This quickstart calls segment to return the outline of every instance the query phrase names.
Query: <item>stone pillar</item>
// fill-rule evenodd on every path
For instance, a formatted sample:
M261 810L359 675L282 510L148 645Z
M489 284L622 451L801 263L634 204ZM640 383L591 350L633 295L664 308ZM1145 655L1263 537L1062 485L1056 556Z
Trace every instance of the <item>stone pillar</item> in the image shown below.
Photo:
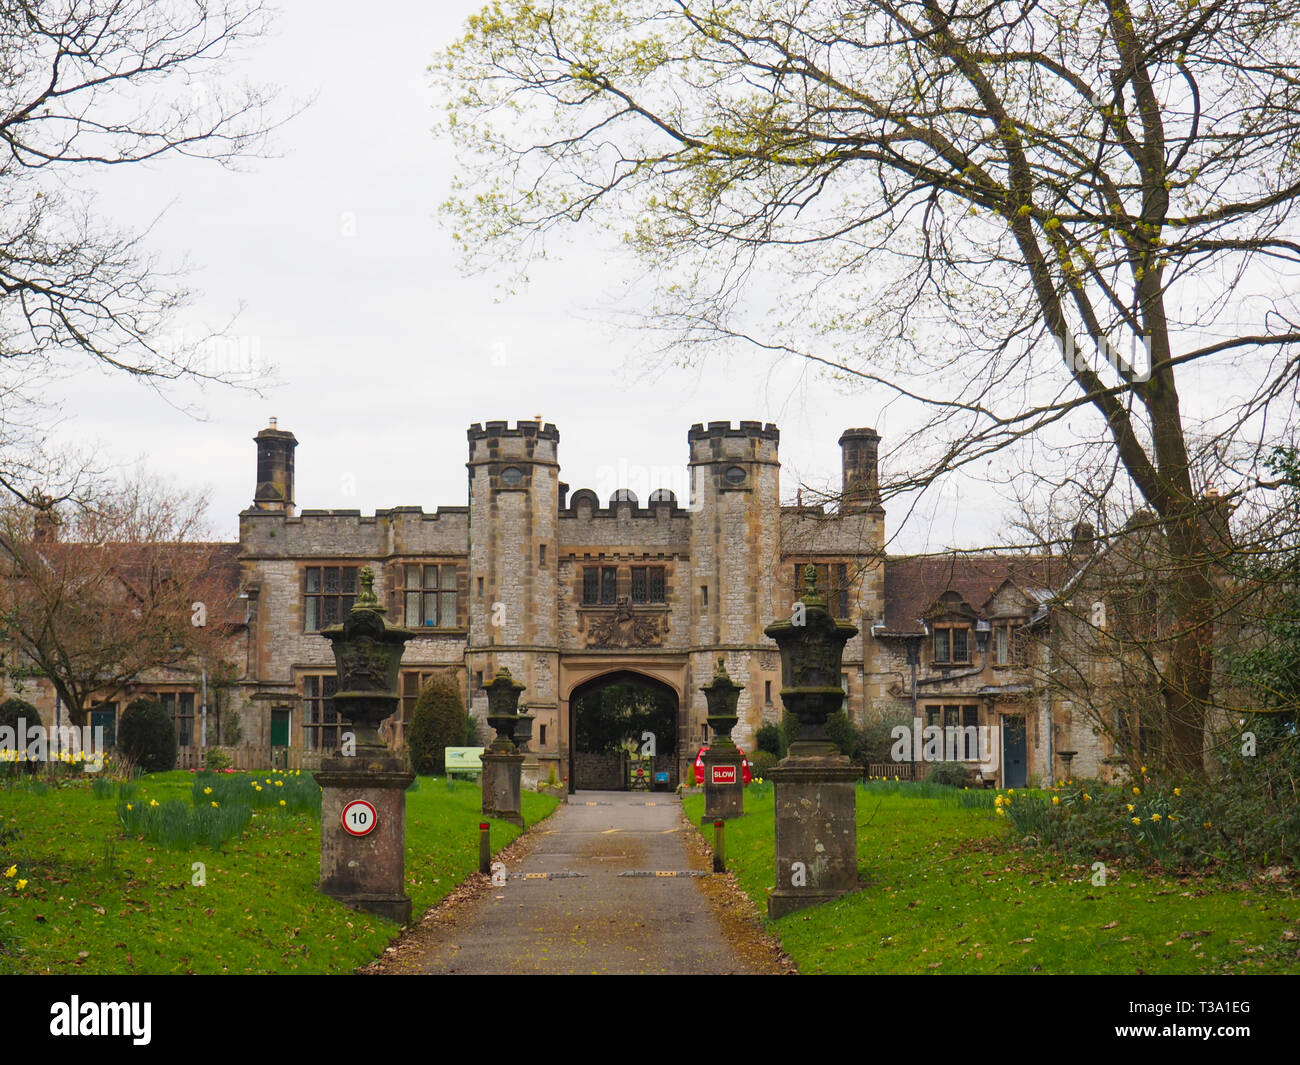
M529 745L532 739L533 725L537 714L524 712L518 715L518 723L514 735L514 742L524 758L521 771L521 788L535 791L542 779L540 762L536 753L531 751Z
M728 819L744 816L744 786L741 754L730 734L738 719L736 709L741 686L733 682L726 672L724 659L720 657L713 681L700 689L705 695L708 708L707 720L714 734L703 756L705 807L702 823L708 824L717 819Z
M844 695L839 679L844 644L858 632L855 626L833 619L815 586L815 567L805 568L805 590L790 619L772 624L764 631L780 646L782 665L781 702L800 720L800 730L786 757L768 773L775 786L776 885L769 899L769 917L776 918L857 890L856 783L861 771L839 752L824 730L826 717L841 706Z
M524 759L512 739L519 722L518 699L525 686L515 681L507 668L501 667L491 683L484 686L489 702L488 721L498 734L482 758L482 813L523 827L521 808L521 773Z
M314 777L322 788L321 873L320 890L351 908L369 911L401 924L410 923L413 904L404 891L405 791L416 778L397 757L361 760L337 755L325 761ZM344 820L345 811L351 815L352 825Z
M333 700L343 724L344 741L340 751L325 759L314 777L322 788L320 890L351 908L366 910L402 924L410 922L412 903L404 891L405 791L415 779L404 760L388 750L377 726L398 708L398 672L405 643L417 633L389 624L373 590L374 573L367 566L360 574L362 589L346 621L321 633L333 646L340 686Z

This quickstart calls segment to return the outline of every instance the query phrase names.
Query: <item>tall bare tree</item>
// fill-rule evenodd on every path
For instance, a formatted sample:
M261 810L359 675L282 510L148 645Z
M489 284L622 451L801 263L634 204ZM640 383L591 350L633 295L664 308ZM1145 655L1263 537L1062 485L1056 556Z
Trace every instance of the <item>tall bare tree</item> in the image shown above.
M175 666L194 676L201 661L212 671L229 655L229 638L239 624L238 569L234 546L208 541L204 521L207 500L156 486L142 475L136 481L97 490L89 504L38 509L14 502L0 509L0 637L7 643L9 675L26 673L47 678L63 702L74 725L83 725L92 701L110 699L151 670Z
M772 352L799 355L925 413L919 428L894 448L891 492L916 487L1010 447L1026 467L1110 466L1154 511L1172 560L1168 596L1174 629L1164 687L1172 762L1198 770L1213 667L1214 600L1195 465L1199 452L1240 463L1243 481L1254 475L1264 441L1294 432L1300 326L1293 281L1300 250L1294 231L1300 180L1299 0L779 0L613 0L607 3L502 3L486 8L434 65L449 94L449 129L463 144L466 177L447 208L470 255L527 262L560 227L608 222L643 256L657 285L651 319L686 345L744 340ZM1179 390L1193 372L1212 395L1189 412Z
M52 0L0 0L0 485L31 503L38 488L50 488L33 454L49 416L38 406L47 373L74 355L156 385L180 378L229 381L239 378L205 364L199 345L177 343L169 321L188 296L180 281L149 252L142 235L119 230L98 216L89 182L104 167L155 162L173 156L203 157L226 165L261 149L273 119L268 90L238 85L230 70L232 54L265 31L266 17L259 4L233 0Z

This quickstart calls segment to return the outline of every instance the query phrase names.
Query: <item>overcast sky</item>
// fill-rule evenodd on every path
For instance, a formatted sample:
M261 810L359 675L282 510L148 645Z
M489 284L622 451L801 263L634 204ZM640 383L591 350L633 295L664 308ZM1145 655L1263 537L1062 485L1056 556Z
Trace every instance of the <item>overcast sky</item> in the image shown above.
M129 225L154 223L150 243L168 263L188 259L197 300L179 324L192 336L223 325L242 306L227 343L211 349L215 367L243 370L251 358L275 365L276 379L260 396L221 388L172 390L172 403L198 406L202 420L191 418L133 381L91 370L62 380L56 393L64 418L55 439L96 447L102 460L130 464L144 455L151 470L188 486L209 488L217 534L234 539L239 511L251 504L255 474L253 435L272 417L298 437L296 498L299 508L433 507L466 503L466 427L473 422L541 416L559 427L562 480L608 494L618 480L637 488L652 476L686 500L687 429L694 421L757 419L780 427L783 494L791 498L800 482L824 487L839 482L839 431L850 426L875 426L887 453L905 415L871 392L847 393L801 361L778 362L743 351L692 369L648 364L645 336L612 326L603 310L624 270L616 260L577 245L563 260L532 271L532 286L500 303L496 277L465 277L436 208L451 190L452 150L431 133L441 107L425 70L436 50L452 41L478 2L395 0L359 19L355 3L284 0L274 35L248 51L242 74L278 86L287 111L296 100L312 102L276 134L277 158L249 160L240 173L181 158L96 176L101 211ZM996 488L955 477L929 495L894 542L894 549L920 550L994 542L1005 516ZM889 531L898 534L905 507L890 506Z

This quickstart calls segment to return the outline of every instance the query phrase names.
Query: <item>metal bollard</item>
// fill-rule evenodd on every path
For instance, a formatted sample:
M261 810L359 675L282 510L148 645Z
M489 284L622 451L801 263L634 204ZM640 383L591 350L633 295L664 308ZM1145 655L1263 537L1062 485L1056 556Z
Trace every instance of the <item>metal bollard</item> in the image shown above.
M714 821L713 870L716 874L726 872L725 855L725 822L719 819Z
M479 842L479 872L484 875L490 875L491 869L490 826L488 822L481 822L479 826L480 837Z

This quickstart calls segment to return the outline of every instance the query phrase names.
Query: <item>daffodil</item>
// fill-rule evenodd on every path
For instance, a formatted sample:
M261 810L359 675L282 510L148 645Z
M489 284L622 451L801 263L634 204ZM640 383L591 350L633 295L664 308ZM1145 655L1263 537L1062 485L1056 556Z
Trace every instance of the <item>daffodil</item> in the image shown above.
M284 806L286 806L286 801L282 799L282 800L279 801L279 805L283 807Z
M1135 816L1131 820L1134 825L1141 825L1141 819Z
M1060 805L1060 800L1059 796L1054 795L1052 798L1052 805Z
M132 811L134 808L132 804L128 803L126 806L127 811Z
M17 871L17 867L15 863L14 865L12 865L5 871L4 876L7 878L11 878L15 876Z
M1132 793L1135 795L1140 795L1141 793L1140 788L1136 786L1132 788Z
M1212 827L1212 822L1207 820L1208 821L1203 822L1203 828L1208 829Z
M1173 794L1176 796L1181 796L1181 789L1176 787L1173 790Z
M216 800L211 802L211 807L214 808L219 808L219 804Z
M204 795L211 795L212 791L211 787L205 787L203 791Z
M1141 768L1140 766L1140 773L1144 776L1147 772L1147 768L1146 766L1142 766Z
M276 787L283 787L283 781L278 779L273 782Z
M1126 807L1127 811L1131 813L1133 812L1135 808L1133 804L1127 804Z
M24 879L18 879L15 885L16 890L22 891L28 884L28 880Z
M1160 814L1156 813L1152 815L1151 820L1154 822L1158 822L1162 819Z
M1085 792L1082 797L1085 802L1090 802L1091 798L1089 794Z
M152 799L150 801L150 807L157 807L160 805L156 800Z
M1001 807L996 807L996 813L1000 816L1005 816L1005 810Z

